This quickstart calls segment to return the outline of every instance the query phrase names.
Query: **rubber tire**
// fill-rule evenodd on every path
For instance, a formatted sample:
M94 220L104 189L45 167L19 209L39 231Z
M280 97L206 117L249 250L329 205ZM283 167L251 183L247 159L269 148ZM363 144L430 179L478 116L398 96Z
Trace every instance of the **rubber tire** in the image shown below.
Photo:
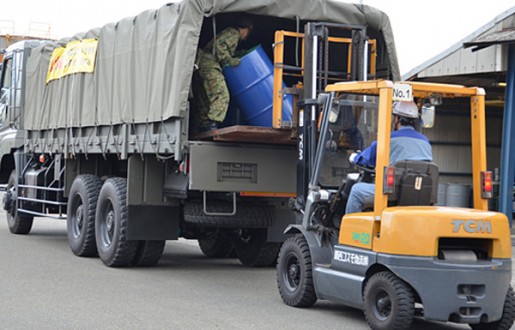
M141 267L150 267L156 265L159 261L163 253L166 241L164 240L148 240L144 241L139 241L135 256L132 262L132 266Z
M138 241L131 241L127 239L128 214L127 199L127 180L124 178L109 178L104 183L100 191L97 205L95 226L96 240L98 253L100 258L105 265L109 267L124 267L132 265L139 243Z
M276 262L279 249L280 249L281 243L271 242L267 242L267 228L262 228L258 229L243 229L241 235L235 239L234 249L235 247L235 253L237 257L243 265L251 267L263 267L274 266Z
M9 229L11 233L23 235L28 234L31 230L33 223L33 216L20 216L16 210L10 212L6 212L6 216ZM7 191L13 187L16 182L16 172L17 171L13 170L10 175L7 185L6 189ZM15 207L15 205L12 206Z
M492 323L472 324L468 325L474 330L507 330L511 329L514 323L515 319L515 295L512 287L510 286L507 293L503 309L503 313L501 319Z
M309 246L303 235L299 235L287 239L283 244L279 252L276 271L277 284L281 298L288 305L294 307L310 307L317 301L317 297L313 281L312 266L312 261Z
M217 230L211 237L202 239L198 239L199 246L202 252L206 257L211 258L224 258L230 256L234 249L234 235L230 232L225 231L221 230Z
M231 216L227 215L205 215L202 201L187 201L184 205L184 218L185 222L206 226L210 226L236 228L259 228L268 227L272 225L274 221L274 211L273 207L262 205L243 205L239 204L235 215ZM220 202L208 202L208 211L214 213L228 213L232 212L233 207L232 203Z
M102 182L99 177L91 174L84 174L76 177L72 184L69 195L67 209L67 233L69 245L74 254L81 257L89 257L96 256L97 252L95 236L95 214L100 190L102 186ZM80 220L77 213L80 207Z
M388 271L384 271L372 275L365 286L364 295L364 305L363 310L367 321L370 327L375 330L404 329L410 329L415 312L415 299L413 291L410 286L392 273ZM387 315L381 316L376 302L377 296L383 294L390 300L390 309Z

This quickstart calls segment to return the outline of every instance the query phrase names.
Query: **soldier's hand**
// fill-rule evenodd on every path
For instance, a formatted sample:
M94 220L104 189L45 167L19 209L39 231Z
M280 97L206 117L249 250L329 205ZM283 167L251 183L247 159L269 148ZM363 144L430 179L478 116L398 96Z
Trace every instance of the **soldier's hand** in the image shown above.
M240 63L240 59L236 58L234 58L230 60L229 63L230 66L238 66Z

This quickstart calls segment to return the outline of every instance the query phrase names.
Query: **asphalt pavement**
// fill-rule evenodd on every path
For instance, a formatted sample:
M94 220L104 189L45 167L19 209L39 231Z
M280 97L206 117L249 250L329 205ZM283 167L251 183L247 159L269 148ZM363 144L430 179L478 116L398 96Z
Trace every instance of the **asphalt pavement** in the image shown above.
M108 268L97 258L81 258L74 256L68 246L65 221L36 218L30 235L14 235L9 232L3 212L0 218L0 329L273 329L369 329L361 311L326 301L319 301L311 308L301 309L288 307L282 301L276 289L275 268L246 268L235 259L209 259L203 256L195 241L180 240L167 242L163 256L157 266L148 268ZM437 323L416 319L412 328L424 330L432 329L468 329L468 326Z

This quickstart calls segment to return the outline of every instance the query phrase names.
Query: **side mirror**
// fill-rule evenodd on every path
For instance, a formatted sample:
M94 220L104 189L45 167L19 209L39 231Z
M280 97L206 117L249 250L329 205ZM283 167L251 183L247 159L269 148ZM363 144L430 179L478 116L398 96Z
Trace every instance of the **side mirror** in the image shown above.
M328 106L330 106L329 117L329 122L333 124L337 121L339 113L339 108L337 103L333 103ZM318 103L318 104L322 105L327 106L325 103L331 100L328 93L320 93L317 99Z
M339 106L334 104L331 107L329 114L329 122L333 124L337 122L339 115Z
M0 102L5 103L7 103L7 98L9 93L9 89L6 88L2 88L0 91Z
M430 104L423 104L421 108L421 119L422 121L421 126L424 128L431 128L434 126L435 110L435 106L434 106Z

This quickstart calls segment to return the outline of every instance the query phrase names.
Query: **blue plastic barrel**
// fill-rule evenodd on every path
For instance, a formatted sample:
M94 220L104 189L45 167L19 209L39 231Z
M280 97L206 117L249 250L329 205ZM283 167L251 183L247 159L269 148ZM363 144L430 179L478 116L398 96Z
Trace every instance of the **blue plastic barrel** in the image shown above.
M273 69L272 63L260 45L241 58L240 65L233 67L224 67L223 71L232 100L235 100L237 105L241 112L241 119L245 125L272 127L273 98L273 88L274 84ZM283 98L283 104L282 121L292 121L292 105L293 99L291 95L285 95Z

